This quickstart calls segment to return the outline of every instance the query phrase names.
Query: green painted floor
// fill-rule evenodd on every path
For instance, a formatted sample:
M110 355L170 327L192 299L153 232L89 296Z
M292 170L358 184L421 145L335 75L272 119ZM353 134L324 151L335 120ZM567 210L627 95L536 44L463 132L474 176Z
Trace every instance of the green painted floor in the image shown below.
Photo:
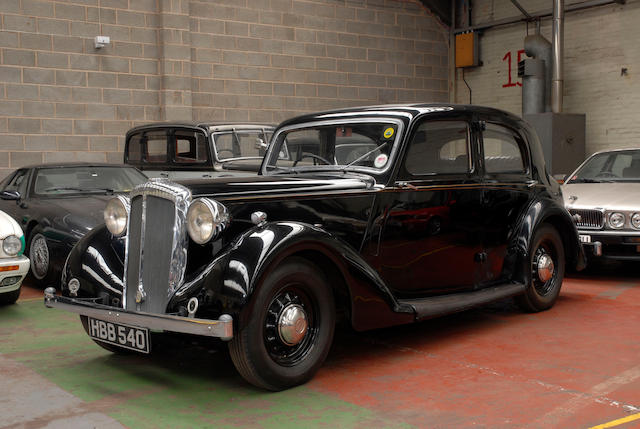
M251 387L237 374L225 348L191 343L179 340L169 340L158 353L150 357L113 355L94 344L86 335L77 316L61 311L45 309L40 299L0 308L0 353L28 367L65 390L125 425L134 428L221 427L344 427L407 427L388 421L371 410L353 405L304 386L277 393L266 392Z

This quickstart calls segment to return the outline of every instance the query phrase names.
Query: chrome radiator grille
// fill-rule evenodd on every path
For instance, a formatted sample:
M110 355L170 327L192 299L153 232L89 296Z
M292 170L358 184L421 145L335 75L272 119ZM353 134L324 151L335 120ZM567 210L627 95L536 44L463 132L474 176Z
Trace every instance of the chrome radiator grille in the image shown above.
M575 223L578 228L601 229L604 225L604 214L601 210L578 209L570 209L569 211L571 215L579 215L580 220Z
M156 313L164 313L169 299L174 291L183 281L186 264L187 237L186 232L186 212L190 199L190 192L182 186L164 181L152 181L138 187L131 193L131 205L128 228L125 268L125 309Z

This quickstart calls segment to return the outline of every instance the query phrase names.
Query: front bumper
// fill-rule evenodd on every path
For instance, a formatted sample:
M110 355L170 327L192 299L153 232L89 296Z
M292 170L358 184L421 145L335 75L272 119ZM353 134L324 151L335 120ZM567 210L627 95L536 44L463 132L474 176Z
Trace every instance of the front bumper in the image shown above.
M640 232L636 231L628 231L622 230L618 231L606 230L578 230L584 248L590 250L588 256L600 257L606 259L623 260L640 261ZM588 237L588 241L585 241L584 237Z
M64 310L101 320L128 325L147 328L151 330L158 330L213 337L217 337L226 341L230 340L233 336L233 320L231 316L224 314L217 320L200 319L170 315L129 311L99 304L84 299L56 296L53 290L45 289L44 303L46 307Z
M28 272L30 265L30 261L26 256L23 255L11 258L4 258L0 259L0 267L18 267L9 271L0 271L0 283L6 278L13 277L21 277L16 282L6 286L0 286L0 293L4 293L13 291L19 289L22 283L22 281Z

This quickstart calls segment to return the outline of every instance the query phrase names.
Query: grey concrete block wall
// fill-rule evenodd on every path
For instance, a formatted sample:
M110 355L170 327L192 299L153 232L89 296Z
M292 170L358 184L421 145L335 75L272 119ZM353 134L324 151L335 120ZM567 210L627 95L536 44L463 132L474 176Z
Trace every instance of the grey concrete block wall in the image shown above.
M79 160L121 162L125 131L133 126L149 122L167 120L279 122L297 114L330 108L381 103L448 100L448 30L416 0L5 0L1 0L0 11L0 177L27 163ZM100 50L93 47L95 35L109 36L112 42Z

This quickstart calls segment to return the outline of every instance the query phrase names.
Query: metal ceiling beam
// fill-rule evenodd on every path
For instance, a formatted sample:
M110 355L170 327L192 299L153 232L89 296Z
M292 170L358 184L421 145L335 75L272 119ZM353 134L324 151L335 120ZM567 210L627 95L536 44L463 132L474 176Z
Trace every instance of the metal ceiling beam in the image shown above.
M552 16L552 9L547 9L549 10L540 11L530 14L530 18L520 16L491 21L486 23L459 28L454 29L454 33L461 33L471 31L476 31L495 27L504 25L508 25L520 22L535 20ZM612 4L625 4L625 0L587 0L580 2L565 6L564 12L571 12ZM511 1L515 4L514 0Z
M521 6L517 0L511 0L511 1L521 12L527 19L531 20L532 18L530 14Z

